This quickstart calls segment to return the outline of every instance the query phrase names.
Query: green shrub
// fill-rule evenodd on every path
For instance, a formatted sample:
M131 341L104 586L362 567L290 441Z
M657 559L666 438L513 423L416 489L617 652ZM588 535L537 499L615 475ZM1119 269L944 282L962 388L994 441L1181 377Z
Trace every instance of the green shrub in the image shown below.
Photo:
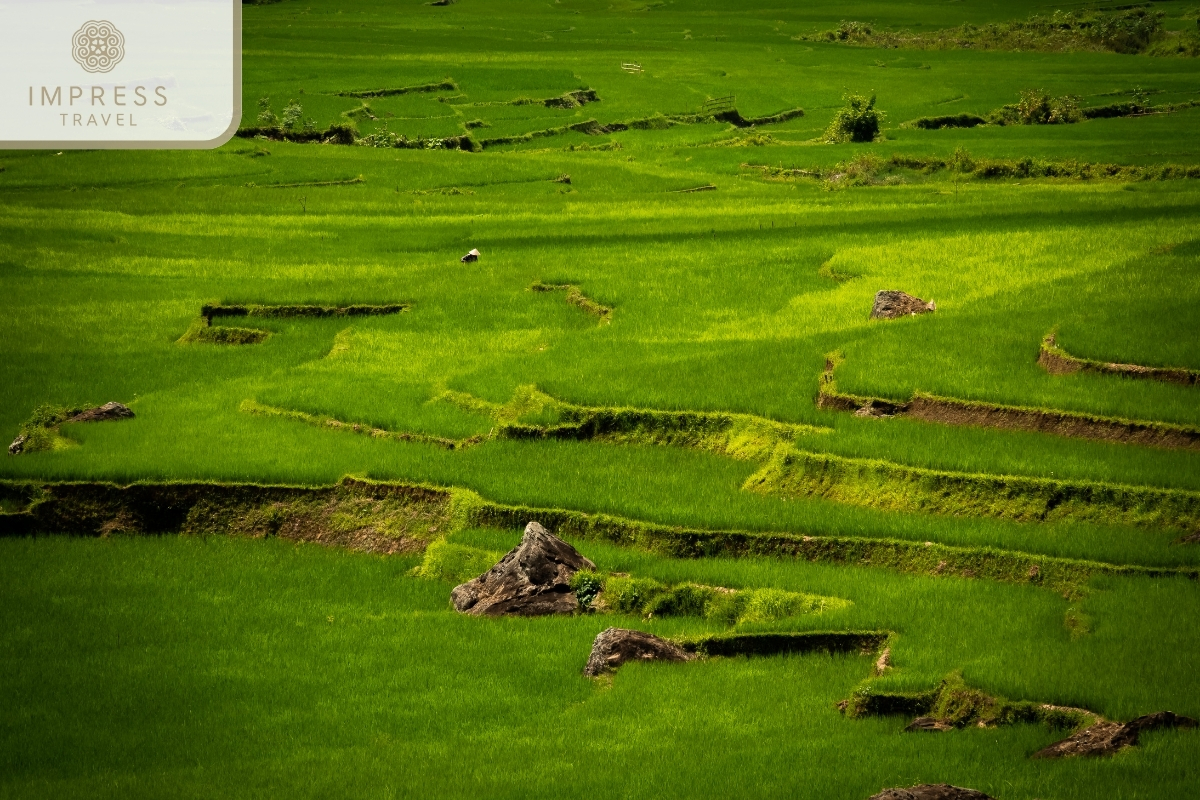
M873 94L870 98L863 95L845 95L846 106L838 110L825 133L825 140L830 143L849 142L873 142L880 132L880 124L884 115L875 109L876 98Z
M1073 95L1052 97L1042 89L1030 89L1022 92L1018 103L1004 106L992 114L992 121L1001 124L1041 125L1046 124L1069 124L1081 121L1084 117L1079 105L1080 98Z
M600 574L592 571L582 570L575 573L572 577L569 585L576 595L580 607L588 607L604 588L604 579Z
M291 100L284 110L282 118L282 127L292 129L300 122L303 116L303 108L295 100Z
M277 117L270 108L270 97L265 96L259 99L258 104L260 111L257 119L260 125L266 127L271 127L276 125L278 121Z

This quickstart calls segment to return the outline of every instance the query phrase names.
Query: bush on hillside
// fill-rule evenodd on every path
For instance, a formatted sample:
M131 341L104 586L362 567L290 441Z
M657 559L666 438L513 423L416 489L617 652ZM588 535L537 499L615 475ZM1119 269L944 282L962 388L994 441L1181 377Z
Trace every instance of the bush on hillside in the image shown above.
M1015 104L1006 105L994 112L991 121L998 124L1021 124L1025 125L1068 124L1079 122L1084 118L1079 105L1080 98L1073 95L1053 97L1040 88L1022 91L1020 100Z
M845 95L846 106L838 110L825 133L825 140L830 143L849 142L871 142L878 136L883 114L875 109L876 98L873 94L870 98L863 95Z

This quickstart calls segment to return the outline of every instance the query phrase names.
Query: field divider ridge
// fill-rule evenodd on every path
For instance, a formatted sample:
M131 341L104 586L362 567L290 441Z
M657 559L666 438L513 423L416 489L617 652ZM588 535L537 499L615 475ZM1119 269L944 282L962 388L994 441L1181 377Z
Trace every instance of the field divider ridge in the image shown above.
M857 416L874 418L902 416L932 423L1028 431L1062 436L1170 449L1200 449L1200 428L1156 421L1122 419L1061 410L1007 405L945 397L918 391L907 401L843 393L837 390L834 371L841 358L832 354L827 357L825 370L821 377L816 402L818 408L851 412Z

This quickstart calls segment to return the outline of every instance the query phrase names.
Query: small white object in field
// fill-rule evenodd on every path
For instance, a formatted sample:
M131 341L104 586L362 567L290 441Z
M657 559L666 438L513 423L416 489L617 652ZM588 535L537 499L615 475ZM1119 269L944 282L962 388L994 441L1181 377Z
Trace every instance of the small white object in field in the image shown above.
M480 256L480 252L474 248L459 260L463 263L468 263L477 261Z

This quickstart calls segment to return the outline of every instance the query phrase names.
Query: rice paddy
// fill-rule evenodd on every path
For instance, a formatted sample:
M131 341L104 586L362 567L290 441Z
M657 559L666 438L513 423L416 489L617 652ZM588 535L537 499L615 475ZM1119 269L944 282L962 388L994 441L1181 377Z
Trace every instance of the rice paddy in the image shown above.
M900 402L919 397L1185 432L1200 428L1200 390L1193 380L1134 379L1114 365L1185 378L1200 372L1200 153L1193 13L1169 3L1133 49L1076 30L1018 48L1052 9L1030 3L732 5L718 0L405 3L282 0L244 5L242 133L216 151L0 151L0 432L41 443L0 461L0 794L5 796L758 797L866 798L886 787L948 782L1005 799L1186 796L1195 786L1197 731L1157 732L1111 759L1029 760L1065 733L1041 722L904 734L909 716L845 716L836 705L858 692L930 692L949 676L995 699L1076 707L1121 722L1160 709L1200 718L1195 619L1200 612L1200 453L1193 447L844 412L817 403L833 358L838 394ZM449 606L450 590L515 545L525 521L539 520L596 563L610 612L536 619L463 617ZM627 665L599 683L581 675L593 637L611 624L682 639L723 633L884 631L892 666L876 675L876 655L799 653ZM204 482L253 498L230 515L157 527L99 484L139 484L149 497ZM359 501L294 506L253 486L327 492L348 477L445 493L436 510ZM733 591L740 611L672 615L623 591ZM883 116L874 141L829 143L828 129L848 95L872 97ZM1081 112L1061 124L987 124L988 115L1036 90ZM937 302L932 314L869 320L874 294L886 288ZM37 511L62 483L84 486L75 528ZM59 410L124 402L136 415L116 422L71 422ZM964 24L989 31L986 48L946 44ZM960 115L986 121L966 127L904 124ZM1118 103L1161 112L1087 115ZM1080 366L1047 369L1044 352Z

